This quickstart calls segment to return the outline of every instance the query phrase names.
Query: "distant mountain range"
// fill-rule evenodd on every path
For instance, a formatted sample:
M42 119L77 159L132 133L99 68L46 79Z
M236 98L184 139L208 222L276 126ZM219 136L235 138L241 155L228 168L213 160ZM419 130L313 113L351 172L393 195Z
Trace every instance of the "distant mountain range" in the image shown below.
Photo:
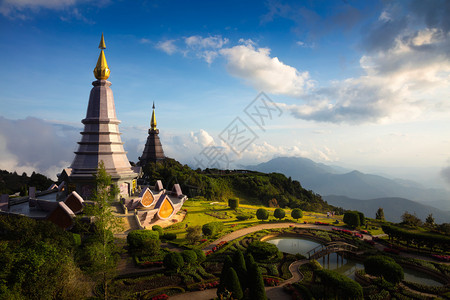
M274 172L282 173L294 179L299 181L304 188L312 190L321 195L328 201L338 201L342 201L345 205L339 205L347 209L357 208L355 206L362 205L358 201L364 200L383 203L388 206L383 207L386 215L389 208L394 208L399 202L403 203L403 207L400 213L395 213L399 217L406 209L411 213L417 212L417 214L425 212L426 214L431 213L436 217L439 212L449 213L450 209L450 192L443 189L431 189L422 187L419 183L407 180L396 180L376 175L369 174L365 174L355 170L350 172L344 168L326 165L321 163L317 163L307 158L295 157L281 157L253 166L246 166L247 169L269 173ZM380 205L379 204L373 212L368 213L368 216L374 216L376 211ZM448 216L443 222L450 222L450 213L441 217ZM342 198L328 198L332 195L345 196ZM412 203L421 205L413 208L418 210L413 210ZM338 205L333 202L328 202L333 205ZM410 201L411 203L402 202L400 201ZM369 202L364 205L369 207ZM390 220L391 216L386 218Z
M441 210L437 208L429 206L403 198L394 197L390 198L380 198L368 200L364 200L354 199L343 196L330 195L323 197L330 205L357 210L363 212L367 217L374 218L377 210L380 206L384 209L385 219L394 222L401 222L401 215L406 211L412 214L416 214L423 222L429 214L432 213L436 223L446 223L450 222L450 212Z

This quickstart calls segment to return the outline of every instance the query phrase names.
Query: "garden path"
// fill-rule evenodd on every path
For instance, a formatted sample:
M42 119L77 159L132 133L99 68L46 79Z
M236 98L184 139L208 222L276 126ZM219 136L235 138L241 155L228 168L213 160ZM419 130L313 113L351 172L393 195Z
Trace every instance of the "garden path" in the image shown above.
M284 228L292 227L303 228L324 230L328 230L328 231L332 230L332 226L327 226L321 225L298 223L289 222L285 223L267 223L254 226L237 230L220 238L207 246L202 250L207 251L212 250L213 247L217 246L220 242L225 241L231 241L233 240L254 232L267 229ZM363 234L363 239L372 239L372 236Z

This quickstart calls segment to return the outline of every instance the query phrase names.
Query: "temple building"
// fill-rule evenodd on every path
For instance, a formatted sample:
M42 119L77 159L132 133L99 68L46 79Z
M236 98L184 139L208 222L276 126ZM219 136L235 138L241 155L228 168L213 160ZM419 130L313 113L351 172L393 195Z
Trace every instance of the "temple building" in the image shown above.
M89 199L94 189L94 179L93 174L96 173L100 161L103 161L107 173L112 176L113 181L119 186L121 196L129 195L132 188L132 182L137 176L137 174L130 164L123 147L118 126L120 122L117 118L116 115L113 93L110 87L112 82L107 81L110 75L110 71L103 50L106 48L103 35L102 35L99 47L101 51L94 71L94 75L97 80L92 82L93 88L91 89L86 116L82 121L84 125L84 129L81 133L82 137L70 168L64 169L65 180L68 180L68 187L69 191L75 191L85 199Z
M155 114L155 105L153 102L153 110L150 124L150 128L148 131L148 136L142 156L138 158L139 160L138 165L144 167L147 163L151 162L155 163L161 161L165 159L165 157L161 142L159 136L159 129L157 129L157 124Z
M105 45L103 33L99 47L101 51L94 72L96 79L92 84L86 116L82 121L84 129L81 133L81 139L73 161L70 167L62 170L58 177L59 185L53 184L45 191L36 191L35 187L30 187L28 196L10 199L8 194L0 196L0 214L21 215L40 220L48 220L65 229L73 228L75 215L80 214L85 206L85 200L90 200L95 190L94 176L97 172L99 164L103 160L106 171L118 186L120 191L120 198L124 212L133 211L136 222L141 229L149 228L153 224L173 223L178 221L175 216L181 209L184 203L188 198L183 194L179 185L175 184L171 190L166 190L159 179L154 187L144 186L137 186L137 179L141 174L142 168L146 163L159 161L165 159L164 153L158 135L159 131L156 127L155 107L153 103L153 110L147 142L142 156L137 167L131 167L122 143L118 126L120 122L117 118L111 84L108 80L110 72L104 53Z

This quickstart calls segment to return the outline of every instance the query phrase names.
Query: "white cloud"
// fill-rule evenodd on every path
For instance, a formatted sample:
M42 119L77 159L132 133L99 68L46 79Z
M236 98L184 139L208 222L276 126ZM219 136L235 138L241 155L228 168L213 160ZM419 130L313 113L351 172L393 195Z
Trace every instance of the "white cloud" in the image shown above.
M215 49L219 49L229 42L228 38L223 38L219 35L211 36L204 38L200 36L196 35L194 36L186 37L185 40L186 45L192 48L197 49L206 49L210 48Z
M143 44L150 44L151 42L152 41L146 38L141 38L139 42Z
M164 41L161 41L157 43L156 48L161 50L170 55L176 52L177 50L175 43L176 40L168 40Z
M406 31L397 37L392 47L386 50L380 50L370 55L363 56L360 60L360 65L366 74L359 77L333 82L329 87L312 90L310 94L305 97L306 103L298 105L285 105L294 116L301 119L341 123L384 122L388 121L409 120L427 111L436 111L450 108L447 101L450 90L450 61L447 49L450 49L450 34L434 28L425 28L414 32Z
M60 172L64 167L68 167L74 155L73 151L76 146L76 142L80 137L79 133L80 128L59 124L52 124L40 119L28 117L22 120L10 120L0 116L0 169L5 169L9 171L25 172L29 173L35 171L44 174L52 179L56 179L56 174Z
M198 144L202 147L204 147L214 144L214 140L212 136L206 131L202 129L200 129L200 131L195 133L193 132L190 133L190 135L193 141Z
M300 72L295 68L285 64L276 57L270 57L270 49L266 48L255 48L250 42L245 45L240 45L229 48L220 49L220 53L228 60L227 68L230 74L243 79L257 90L261 90L269 93L285 95L294 97L298 97L304 94L305 90L313 86L313 82L309 78L309 72Z
M92 2L96 5L102 5L109 2L108 0L101 1L83 0L3 0L0 4L0 14L12 18L17 18L26 19L27 17L24 13L28 11L37 12L41 9L58 10L63 10L80 4ZM85 21L89 22L76 8L69 13L74 17L79 20ZM66 18L62 17L62 20L66 20Z

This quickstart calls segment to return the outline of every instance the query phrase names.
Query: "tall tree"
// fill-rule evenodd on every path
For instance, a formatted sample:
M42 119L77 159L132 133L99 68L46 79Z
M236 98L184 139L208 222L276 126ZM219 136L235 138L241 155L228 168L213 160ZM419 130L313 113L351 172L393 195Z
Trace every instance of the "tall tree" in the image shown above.
M385 219L384 212L383 208L380 207L380 209L379 207L376 213L376 219L379 220L384 221Z
M91 241L85 247L88 266L87 268L94 277L100 279L103 289L103 294L105 300L108 296L108 282L114 277L117 263L118 251L114 243L114 238L113 233L121 228L121 220L112 213L111 206L112 202L115 201L118 190L117 186L113 183L110 175L106 171L103 161L100 161L97 172L94 176L96 187L94 194L92 205L88 205L85 209L86 215L94 216L94 230Z
M425 221L425 225L429 227L434 227L435 225L435 221L433 215L430 213L427 217Z

